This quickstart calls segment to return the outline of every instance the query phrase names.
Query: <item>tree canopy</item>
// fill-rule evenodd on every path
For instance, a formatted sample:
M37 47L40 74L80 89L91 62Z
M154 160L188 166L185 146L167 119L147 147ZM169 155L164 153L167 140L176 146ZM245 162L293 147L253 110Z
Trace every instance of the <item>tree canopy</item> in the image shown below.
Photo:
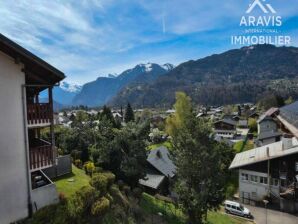
M177 93L175 106L176 112L171 118L167 120L167 129L172 136L173 150L173 160L177 168L177 180L175 186L176 192L178 193L180 202L183 206L184 210L188 216L189 223L194 224L202 223L206 218L208 210L213 210L218 209L225 197L225 184L228 174L228 167L233 157L233 152L231 148L226 145L215 142L211 136L211 129L209 125L202 120L196 118L192 112L191 101L184 93Z
M135 120L134 115L133 109L132 108L130 104L131 103L128 103L126 108L125 113L124 119L126 123L130 122Z

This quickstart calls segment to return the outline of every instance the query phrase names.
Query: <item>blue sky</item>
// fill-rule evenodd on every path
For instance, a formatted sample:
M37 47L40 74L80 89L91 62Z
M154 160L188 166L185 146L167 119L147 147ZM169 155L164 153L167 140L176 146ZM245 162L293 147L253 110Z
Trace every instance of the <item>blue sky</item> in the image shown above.
M12 39L64 72L67 76L66 81L81 84L94 80L100 76L105 76L110 73L119 73L140 63L154 62L159 63L172 63L176 65L187 60L200 58L215 53L219 53L239 46L232 46L230 42L231 35L237 35L242 32L239 26L239 21L253 0L155 0L35 0L0 0L0 32ZM292 36L292 45L298 46L298 0L267 0L283 19L282 33Z

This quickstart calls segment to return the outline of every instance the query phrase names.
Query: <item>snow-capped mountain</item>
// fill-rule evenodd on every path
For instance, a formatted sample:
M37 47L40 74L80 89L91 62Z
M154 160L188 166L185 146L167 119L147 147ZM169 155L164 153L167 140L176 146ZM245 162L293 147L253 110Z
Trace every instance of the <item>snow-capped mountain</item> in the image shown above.
M159 77L167 73L175 67L170 64L161 65L154 63L147 63L145 64L139 64L134 67L123 72L117 76L113 75L109 75L106 77L100 77L95 81L85 84L79 94L74 98L73 103L75 105L100 106L107 103L114 97L115 97L120 90L134 83L151 83Z
M72 84L65 82L61 82L60 85L53 88L53 98L57 105L59 104L60 105L60 109L63 107L72 105L73 98L81 91L82 86L76 84ZM40 98L44 100L48 98L48 96L47 91L43 91L40 95Z
M82 87L81 85L73 84L65 82L61 82L60 84L60 88L67 92L76 93L80 92Z
M163 68L168 71L172 70L176 67L175 66L169 63L165 63L167 64L162 65Z

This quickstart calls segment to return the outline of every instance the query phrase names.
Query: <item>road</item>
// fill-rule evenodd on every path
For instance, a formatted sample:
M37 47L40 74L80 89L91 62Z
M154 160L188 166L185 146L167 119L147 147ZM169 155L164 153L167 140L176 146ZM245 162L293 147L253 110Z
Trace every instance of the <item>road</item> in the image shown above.
M267 223L270 224L298 224L298 214L296 215L289 214L274 210L267 209ZM254 217L254 222L255 220L256 224L266 224L266 212L265 208L256 207L247 205L243 205L249 209Z

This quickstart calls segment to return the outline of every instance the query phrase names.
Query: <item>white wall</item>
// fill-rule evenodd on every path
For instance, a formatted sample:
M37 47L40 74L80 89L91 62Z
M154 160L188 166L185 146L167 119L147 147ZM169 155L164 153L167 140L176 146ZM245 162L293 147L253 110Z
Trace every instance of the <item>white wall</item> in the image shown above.
M13 59L0 52L0 223L3 224L9 223L20 219L26 217L28 213L27 206L27 198L28 196L27 187L26 155L24 133L22 103L22 90L21 85L25 83L25 77L21 70L22 66L15 64Z
M240 197L242 196L242 192L249 193L251 198L255 200L259 201L263 200L266 195L267 197L268 186L267 184L263 184L259 182L259 177L267 177L267 174L265 173L256 172L252 171L244 170L239 170L239 189ZM258 176L258 183L257 183L250 181L250 179L247 181L245 181L241 179L242 173L244 173L250 175ZM275 195L279 195L279 187L277 186L272 186L271 184L270 189ZM256 193L256 198L252 198L253 192ZM268 177L267 180L268 181L269 181Z

